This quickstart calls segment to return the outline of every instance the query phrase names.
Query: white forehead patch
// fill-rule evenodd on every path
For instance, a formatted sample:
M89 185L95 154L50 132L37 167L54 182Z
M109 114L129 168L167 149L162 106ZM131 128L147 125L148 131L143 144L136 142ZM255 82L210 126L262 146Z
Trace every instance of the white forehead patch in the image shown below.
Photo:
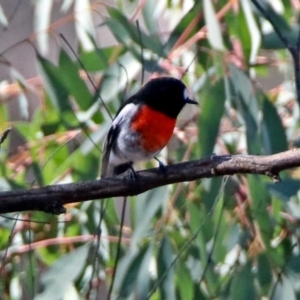
M188 90L185 88L184 91L183 96L185 100L189 98Z

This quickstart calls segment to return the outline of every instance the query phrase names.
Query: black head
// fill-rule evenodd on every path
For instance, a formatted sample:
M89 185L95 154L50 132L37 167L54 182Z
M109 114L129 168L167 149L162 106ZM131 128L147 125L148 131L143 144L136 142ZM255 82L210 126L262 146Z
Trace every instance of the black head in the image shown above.
M193 104L198 104L196 101L192 100L188 97L188 92L186 87L183 82L177 79L170 77L162 77L160 78L150 80L146 85L145 84L142 88L132 99L134 103L145 103L155 110L160 111L172 118L176 118L186 103Z

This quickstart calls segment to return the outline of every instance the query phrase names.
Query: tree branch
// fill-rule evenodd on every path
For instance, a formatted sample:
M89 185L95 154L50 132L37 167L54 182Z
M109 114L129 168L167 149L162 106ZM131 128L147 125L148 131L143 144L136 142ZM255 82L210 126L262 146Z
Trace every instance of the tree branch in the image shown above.
M214 177L226 175L232 175L240 173L245 174L258 174L270 176L274 181L279 181L279 172L291 168L300 166L300 149L293 149L288 151L268 156L240 155L232 155L218 156L214 155L208 158L166 166L166 172L162 173L159 169L153 169L137 172L139 177L136 181L129 176L121 176L99 180L57 185L38 188L34 188L29 190L9 191L0 193L0 213L4 213L36 210L56 214L64 213L65 209L63 205L70 203L121 196L129 196L136 195L157 187L169 184L187 181L192 181L197 179Z

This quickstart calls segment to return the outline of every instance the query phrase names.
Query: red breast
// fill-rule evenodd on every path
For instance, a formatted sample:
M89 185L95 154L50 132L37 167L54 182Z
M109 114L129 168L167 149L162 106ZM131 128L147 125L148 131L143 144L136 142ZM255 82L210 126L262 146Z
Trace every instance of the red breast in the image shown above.
M161 150L169 141L171 137L176 123L176 119L168 116L161 112L155 110L151 108L147 105L143 105L143 106L136 115L132 123L131 130L135 131L139 133L141 139L141 143L146 152L154 153Z

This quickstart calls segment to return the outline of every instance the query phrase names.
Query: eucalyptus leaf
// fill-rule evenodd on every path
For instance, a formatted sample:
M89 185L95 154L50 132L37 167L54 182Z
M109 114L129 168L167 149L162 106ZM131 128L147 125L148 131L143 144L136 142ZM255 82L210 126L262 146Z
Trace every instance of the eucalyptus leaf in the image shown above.
M208 39L212 47L212 48L221 51L225 50L224 46L221 31L220 25L216 17L216 14L214 10L213 4L211 0L204 0L203 3L205 21L206 21L208 33Z
M224 82L222 78L215 83L211 83L207 81L206 85L201 95L201 103L200 103L202 111L199 120L199 141L201 152L201 156L212 155L214 150L215 142L217 138L219 131L220 122L224 112L224 105L226 97L225 92Z
M43 291L34 297L34 300L40 300L44 299L53 300L60 300L64 294L67 289L71 284L81 273L85 263L88 253L90 246L89 244L86 244L63 256L54 263L41 277L41 281L44 287Z
M240 271L236 273L233 280L231 284L231 288L230 299L234 300L238 300L242 299L245 300L249 300L256 299L257 296L256 293L254 285L254 281L253 276L251 272L251 267L249 263L247 265L243 266L240 267Z
M176 298L175 295L175 289L173 277L174 277L174 267L171 267L173 256L173 252L171 244L168 238L166 237L162 240L161 245L158 253L157 264L158 275L158 279L160 282L159 287L161 298L161 299L172 300Z

